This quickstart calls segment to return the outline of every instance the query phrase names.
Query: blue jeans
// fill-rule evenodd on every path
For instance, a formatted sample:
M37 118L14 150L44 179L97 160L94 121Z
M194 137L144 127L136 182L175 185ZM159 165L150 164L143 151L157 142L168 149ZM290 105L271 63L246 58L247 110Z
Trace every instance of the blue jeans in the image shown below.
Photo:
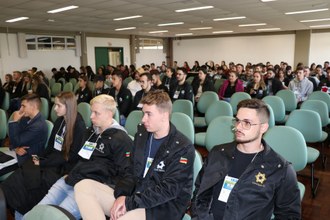
M75 200L74 195L74 190L72 186L66 184L64 180L64 177L62 177L54 184L48 192L48 194L38 203L40 204L44 204L57 205L65 209L71 213L76 219L81 219L81 217L78 206Z

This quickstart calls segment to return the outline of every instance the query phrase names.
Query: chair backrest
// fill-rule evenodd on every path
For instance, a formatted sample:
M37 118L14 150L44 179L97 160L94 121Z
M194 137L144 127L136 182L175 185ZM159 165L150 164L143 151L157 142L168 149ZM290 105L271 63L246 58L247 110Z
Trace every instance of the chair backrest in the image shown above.
M79 88L79 83L76 83L73 89L73 92L76 93L76 92Z
M7 131L8 127L7 126L8 122L7 119L7 115L5 111L6 110L0 109L0 140L1 140L5 139L7 135Z
M119 124L120 120L120 116L118 108L116 108L116 111L114 115L113 114L113 119L115 119Z
M126 120L125 127L126 130L131 137L134 137L137 131L137 127L139 123L140 125L143 116L143 112L139 110L138 110L131 111Z
M316 91L312 92L308 98L308 100L319 100L323 101L327 104L329 112L330 114L330 95L328 93L320 91Z
M66 92L72 92L73 90L73 84L70 82L66 82L68 83L64 84L63 91Z
M52 87L51 88L51 96L55 97L56 96L61 92L62 87L61 83L54 83Z
M214 83L214 87L216 92L219 90L223 83L224 83L225 79L216 79Z
M297 107L297 100L295 95L293 91L292 90L284 89L285 90L281 90L276 93L276 96L280 97L283 101L285 106L285 110L286 112L290 112L296 109Z
M201 156L199 152L196 149L195 152L195 158L194 163L193 178L193 192L195 188L195 182L200 171L203 165L203 161Z
M40 98L41 100L41 106L40 110L41 114L46 118L44 119L48 119L49 113L49 103L47 99L42 97Z
M45 145L45 149L48 145L48 142L53 128L54 126L52 122L48 120L46 120L47 128L48 128L48 132L47 141Z
M276 126L269 129L264 136L265 141L270 145L273 150L279 154L288 161L291 162L295 170L295 171L299 171L303 170L306 166L307 162L307 148L305 140L302 134L296 129L291 127L285 126Z
M77 79L75 78L70 78L69 81L69 82L73 83L72 84L74 88L77 83Z
M209 106L216 101L219 100L217 93L216 93L212 91L207 91L203 92L199 99L199 100L197 104L197 109L199 112L204 114Z
M192 84L193 79L194 81L194 76L189 76L186 80L187 83Z
M124 79L123 84L124 87L128 87L127 86L131 81L133 81L133 78L131 77L126 77L128 78Z
M45 219L52 220L60 220L58 219L65 220L73 220L76 218L66 210L60 207L49 205L37 205L24 216L24 219L29 220L41 220Z
M237 106L240 101L247 99L251 99L251 97L248 93L244 92L236 92L231 96L230 101L230 103L232 107L233 113L235 116L237 113Z
M182 219L183 220L191 220L191 216L186 213L185 214Z
M183 134L194 144L195 133L193 121L185 114L180 112L173 112L171 116L171 121L172 123L177 129L179 131Z
M49 81L49 87L51 88L56 82L55 78L50 78Z
M180 112L185 114L189 116L193 122L194 113L193 110L193 105L191 101L190 100L180 99L179 99L173 102L172 110L172 113L176 112Z
M63 87L66 83L66 82L65 78L61 77L62 78L59 78L57 82L58 82L59 84L60 82Z
M224 101L217 100L208 108L205 114L205 120L207 125L209 125L213 119L219 116L233 116L233 113L231 105L228 102Z
M54 123L58 117L54 109L55 105L54 103L51 109L50 116L51 121Z
M220 116L212 120L212 121L209 125L206 132L205 143L205 145L208 151L211 151L214 146L217 145L231 142L235 139L233 130L233 117L229 116Z
M91 117L91 111L90 104L85 102L82 102L78 104L77 108L78 112L82 115L84 121L87 128L91 127L92 123L91 122L90 115Z
M275 125L275 120L274 113L271 106L268 104L266 104L269 110L270 115L269 116L269 122L268 120L269 128L276 126Z
M322 130L321 119L319 115L319 114L311 110L302 109L298 110L295 110L291 112L285 125L288 126L295 128L300 131L303 135L305 139L306 142L315 143L321 141L322 137Z
M272 108L274 115L275 121L276 123L280 123L284 121L285 119L286 114L285 110L285 106L283 101L280 97L274 96L267 96L262 99L262 100Z
M5 91L3 102L1 106L1 110L2 109L6 111L9 109L10 101L10 97L9 92Z
M88 86L89 88L92 92L93 93L95 89L95 83L94 85L93 81L88 81ZM79 87L78 86L78 88L79 88Z
M301 106L301 109L305 109L314 111L318 113L320 115L322 127L326 127L329 123L329 112L327 104L323 101L319 100L307 100L303 102Z

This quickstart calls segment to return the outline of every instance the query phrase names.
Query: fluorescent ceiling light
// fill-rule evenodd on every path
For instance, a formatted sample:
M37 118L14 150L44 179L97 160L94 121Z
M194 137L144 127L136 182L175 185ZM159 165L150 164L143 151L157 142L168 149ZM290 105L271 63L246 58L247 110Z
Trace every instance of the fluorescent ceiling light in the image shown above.
M301 20L300 22L304 23L308 22L312 22L325 21L329 21L330 19L330 18L323 18L325 19L320 19L306 20Z
M328 8L324 8L322 9L315 9L311 10L299 11L287 12L284 14L288 15L297 14L310 13L317 12L326 11L330 9Z
M11 20L6 20L6 22L11 23L24 20L29 19L29 17L17 17L19 18L9 19Z
M131 16L119 18L112 19L116 21L122 20L126 20L130 19L139 18L143 16L141 15L134 15L136 16Z
M169 23L159 24L156 26L165 26L178 25L184 24L184 22L175 22L173 23Z
M267 24L265 23L257 23L255 24L243 24L238 26L241 27L245 27L258 26L262 26Z
M201 27L197 28L191 28L188 30L205 30L212 29L212 27Z
M152 34L157 33L165 33L169 31L167 30L161 30L157 31L154 31L148 32Z
M228 33L232 33L234 32L230 30L228 31L217 31L211 32L214 34L219 34Z
M330 24L326 24L322 25L315 25L309 27L311 28L319 28L326 27L330 27Z
M261 2L269 2L276 1L278 0L261 0Z
M49 13L57 13L69 10L75 9L79 7L79 6L72 5L70 6L65 7L52 10L46 12Z
M239 17L234 17L220 18L213 19L213 21L221 21L232 20L243 19L247 18L244 16L237 16Z
M186 36L193 35L193 33L183 33L179 34L175 34L175 36Z
M120 31L129 30L136 29L136 27L129 27L125 28L120 28L114 30L116 31Z
M258 31L270 31L281 30L281 28L266 28L262 29L255 29Z
M203 7L199 7L189 8L183 9L175 10L175 12L184 12L198 10L211 9L215 7L213 6L201 6Z

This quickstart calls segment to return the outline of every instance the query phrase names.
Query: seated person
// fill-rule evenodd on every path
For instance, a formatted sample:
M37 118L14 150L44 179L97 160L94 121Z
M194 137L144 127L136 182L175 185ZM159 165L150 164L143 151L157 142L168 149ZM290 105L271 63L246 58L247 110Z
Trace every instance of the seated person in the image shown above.
M80 75L78 79L79 87L77 91L76 92L77 103L80 104L78 103L84 102L89 103L92 98L92 92L89 87L88 84L88 76L86 75Z
M139 68L133 72L132 75L133 80L132 81L128 83L127 87L131 92L133 97L134 97L136 93L142 89L139 81L140 77L140 73L141 75L144 71L143 68Z
M97 96L91 100L91 119L94 127L88 130L84 138L85 141L78 154L82 158L71 170L68 174L58 180L51 188L46 196L41 200L39 204L51 204L60 206L68 211L77 219L81 218L80 213L74 198L74 192L73 188L80 180L87 179L107 184L110 186L115 187L118 181L125 177L128 173L128 169L131 165L130 153L131 153L133 143L124 128L117 123L113 118L116 110L116 104L113 98L108 95L104 94Z
M232 95L236 92L244 92L244 88L243 83L244 82L239 79L238 78L238 73L234 72L230 72L229 75L228 79L224 81L223 85L220 88L218 92L219 99L222 100L229 102Z
M12 120L9 123L9 131L10 149L15 150L17 157L18 165L22 165L25 160L29 159L33 155L41 155L44 151L48 136L48 127L46 123L45 119L40 112L41 102L40 97L35 94L27 94L21 98L21 106L19 111L15 111L12 116Z
M267 105L259 99L248 99L241 101L238 105L238 111L234 123L235 141L230 143L215 146L209 154L196 180L194 195L192 202L192 219L220 219L228 220L235 219L271 219L273 212L276 219L301 219L301 215L300 192L298 187L296 173L292 165L275 152L263 139L262 136L268 130L269 111Z
M175 73L176 69L174 68L167 67L166 69L166 73L163 78L162 81L162 83L168 90L170 94L171 92L177 83L177 79L175 75Z
M246 90L247 94L248 92L252 98L256 98L261 99L266 96L268 95L268 90L266 85L263 80L263 75L262 77L261 72L256 71L253 75L253 82L249 82L247 85Z
M152 87L156 90L162 90L168 92L168 88L163 84L160 78L160 74L159 71L155 70L150 72L152 76Z
M94 97L99 95L102 94L109 94L109 87L104 83L105 81L105 77L102 75L97 75L94 79L95 84L94 93Z
M153 91L154 90L151 85L152 83L152 78L150 74L151 73L145 73L141 74L139 79L142 90L138 91L135 96L134 98L133 105L133 110L140 110L142 109L142 105L140 102L143 97L148 94L149 91Z
M123 76L121 72L116 70L115 70L112 75L112 83L113 87L110 89L109 94L111 96L115 99L120 115L120 124L125 126L126 118L130 112L132 103L132 95L130 91L131 90L129 90L123 86Z
M198 72L198 77L197 79L193 81L192 86L195 99L196 104L203 92L208 91L215 91L213 81L210 75L208 75L207 70L203 68L200 68Z
M267 73L266 75L265 82L267 86L268 90L268 94L271 95L276 95L277 92L283 89L284 89L285 84L284 86L281 81L277 78L275 76L274 70L272 69L267 69Z
M290 81L288 88L292 91L293 91L296 97L298 103L300 103L308 99L308 97L313 91L313 83L307 78L305 76L304 72L303 67L298 67L296 71L296 78Z
M22 214L24 214L31 209L45 196L52 185L61 177L70 171L80 158L78 152L83 144L81 136L86 127L81 115L77 111L77 103L74 94L71 92L64 92L55 97L55 106L54 110L58 117L54 124L54 126L45 152L37 157L33 157L32 160L26 161L22 168L18 169L11 175L0 185L4 193L6 200L6 204L13 210L15 210L15 218L20 219Z
M186 69L182 68L178 68L177 70L177 74L176 79L177 77L177 81L170 89L170 96L173 103L175 100L182 99L191 100L189 101L193 102L193 93L191 85L186 81L187 73Z
M170 123L170 116L172 109L172 104L170 98L166 92L160 90L150 91L142 100L144 116L135 136L134 143L133 162L130 175L123 179L113 188L107 184L90 180L84 180L78 183L75 187L75 195L83 220L105 219L105 214L113 220L135 219L136 220L144 219L151 220L177 220L182 219L191 196L193 175L194 151L194 147L190 141Z

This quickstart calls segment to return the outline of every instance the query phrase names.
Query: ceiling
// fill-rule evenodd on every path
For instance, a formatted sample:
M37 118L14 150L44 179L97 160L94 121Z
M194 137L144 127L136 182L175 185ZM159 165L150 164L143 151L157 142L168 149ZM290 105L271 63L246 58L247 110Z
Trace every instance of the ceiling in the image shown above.
M324 21L305 23L301 23L300 20L305 20L325 18L330 18L330 10L305 14L285 15L285 12L315 9L326 8L330 8L330 0L280 0L264 3L259 0L70 0L1 0L0 9L0 27L5 28L8 30L14 29L56 31L78 32L115 34L126 35L134 34L146 36L169 37L174 37L178 34L189 33L193 33L193 36L214 35L213 32L218 31L233 31L232 34L255 33L257 28L278 28L282 31L304 30L309 29L311 25L319 25L330 24L330 21ZM76 5L80 8L55 14L48 14L47 11L70 5ZM205 6L215 6L211 9L178 13L174 11L178 9ZM214 18L232 17L234 16L246 16L246 19L239 20L219 21L213 21ZM6 20L18 17L25 16L31 19L7 24ZM118 21L112 19L125 16L142 15L143 17L134 19ZM171 22L185 22L182 25L159 27L158 24ZM253 23L267 23L263 26L253 27L237 27L241 24L250 24ZM115 31L116 28L136 27L136 30ZM203 30L188 30L191 28L199 28L202 27L210 27L213 29ZM151 31L169 30L167 33L150 34Z

